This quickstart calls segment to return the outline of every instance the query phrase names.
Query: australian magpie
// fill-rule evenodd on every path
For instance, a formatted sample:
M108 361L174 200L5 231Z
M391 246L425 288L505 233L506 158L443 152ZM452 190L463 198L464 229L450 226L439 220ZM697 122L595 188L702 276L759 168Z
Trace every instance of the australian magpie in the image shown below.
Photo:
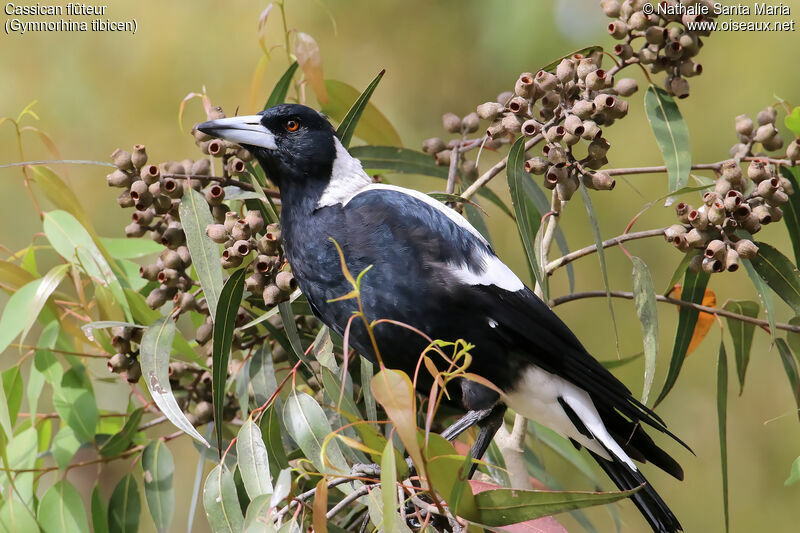
M281 104L256 115L225 118L202 123L197 128L206 134L240 144L251 151L280 191L282 209L280 214L286 254L296 279L317 317L342 336L356 307L356 301L338 299L352 290L342 271L334 240L340 245L349 270L356 274L370 267L360 283L361 302L368 319L391 319L413 326L431 338L452 341L463 339L473 344L470 371L489 380L506 394L502 399L493 389L463 378L449 395L468 413L444 433L451 439L475 422L481 428L472 455L480 458L502 422L506 407L555 430L579 448L584 446L620 489L641 488L632 499L655 532L681 531L679 521L633 463L649 461L680 480L684 477L680 465L656 444L643 429L643 423L676 439L657 415L634 398L627 388L587 352L573 333L497 256L488 242L459 214L424 193L391 185L373 183L358 161L348 153L325 116L303 105ZM427 341L407 328L382 322L375 329L378 350L385 365L412 375ZM353 320L349 334L351 344L361 355L376 360L365 327ZM418 382L421 391L431 390L431 376Z

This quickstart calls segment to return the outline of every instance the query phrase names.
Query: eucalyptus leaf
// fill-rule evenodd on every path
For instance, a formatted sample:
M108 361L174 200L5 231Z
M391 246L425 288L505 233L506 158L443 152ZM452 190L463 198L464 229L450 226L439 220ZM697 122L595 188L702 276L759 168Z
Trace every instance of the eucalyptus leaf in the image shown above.
M89 533L89 527L80 493L66 479L58 481L45 492L39 504L37 518L39 524L45 533Z
M330 440L324 450L325 458L323 459L322 444L327 436L332 432L332 428L325 413L317 402L310 395L294 390L287 399L284 406L283 419L287 430L304 454L320 472L336 475L348 474L350 469L342 453L336 440ZM347 488L341 486L345 491L350 492Z
M789 195L789 201L780 207L783 213L783 217L790 239L793 248L796 265L800 265L800 166L796 165L792 167L781 166L780 170L782 177L786 178L791 184L795 194ZM800 115L800 106L794 109Z
M226 465L216 465L207 476L203 491L203 503L209 524L214 533L240 533L244 526L244 518L240 507L232 474Z
M755 270L768 286L792 308L796 314L800 314L800 272L794 264L778 250L770 245L762 242L756 242L758 249L757 255L750 260Z
M385 72L381 71L372 81L361 95L358 90L347 84L336 80L325 80L325 85L330 100L322 106L322 111L335 120L340 122L337 134L345 147L349 147L350 138L354 135L371 144L398 146L402 145L400 137L391 123L378 109L374 104L369 102L372 93Z
M284 102L293 78L298 66L297 61L294 61L287 69L276 84L264 105L263 109L266 110L269 108Z
M109 529L107 505L105 504L99 483L96 483L92 492L90 507L93 533L109 533Z
M109 457L116 456L123 452L127 449L137 432L144 412L144 408L136 408L129 416L121 431L110 438L101 446L99 452L102 456Z
M433 157L415 150L393 146L381 146L367 145L353 147L349 149L350 154L361 161L363 168L369 172L375 171L428 176L446 179L448 175L448 167L437 165Z
M170 386L168 370L169 366L169 358L175 334L175 324L170 315L158 319L144 332L140 348L140 361L143 379L155 403L168 419L177 427L207 447L211 446L190 423L177 403Z
M73 368L64 374L60 384L53 386L53 404L60 417L73 429L77 438L82 442L90 442L94 439L95 431L99 418L99 413L94 395L85 375L85 369Z
M194 268L196 272L209 308L210 316L216 316L216 310L223 284L222 267L220 263L218 246L206 234L206 227L214 223L207 203L201 194L188 186L179 206L179 215Z
M135 259L158 253L164 250L164 246L148 238L110 238L102 237L99 239L112 258L117 259Z
M655 403L656 406L666 397L676 382L681 369L698 320L699 312L695 309L681 306L679 312L678 325L667 377L660 393ZM705 291L710 276L705 272L696 273L687 269L684 278L680 300L701 304Z
M755 325L753 324L730 318L726 318L729 332L733 342L737 373L740 386L740 395L742 394L746 372L749 361ZM759 304L753 301L741 300L727 301L723 308L728 311L742 315L754 318L758 316L760 309Z
M150 442L145 448L142 454L142 466L144 474L144 486L147 505L157 530L161 533L169 531L173 519L175 499L173 481L175 467L172 454L162 439L158 439Z
M723 507L726 533L729 529L728 479L727 440L727 396L728 374L727 357L723 341L720 344L717 366L717 408L722 476Z
M645 366L644 375L644 387L642 395L642 403L646 405L653 382L658 354L658 317L654 285L651 274L645 262L640 257L632 256L631 260L633 264L633 277L634 301L637 315L641 324L643 338Z
M233 273L223 286L214 318L213 345L212 392L217 442L221 455L222 451L223 427L223 409L225 398L225 389L228 373L228 366L236 320L244 289L245 268L241 268Z
M134 533L138 530L141 511L141 502L136 481L133 474L127 474L118 482L111 495L108 508L109 526L110 531L122 533Z
M691 148L689 140L689 130L673 98L664 90L651 84L646 90L644 104L646 114L664 159L667 169L669 181L669 193L674 192L686 186L691 168ZM668 197L665 204L670 206L675 198Z
M800 370L797 359L798 354L793 355L784 339L778 338L775 342L778 348L779 354L792 390L796 405L798 408L798 416L800 419Z
M261 495L271 494L273 490L270 474L270 466L266 447L263 440L261 430L249 417L240 428L236 444L239 469L248 497L252 500Z
M772 342L774 343L776 338L775 317L774 300L773 302L772 294L768 289L767 285L757 272L750 260L745 259L741 261L757 292L762 305L764 307L769 327Z

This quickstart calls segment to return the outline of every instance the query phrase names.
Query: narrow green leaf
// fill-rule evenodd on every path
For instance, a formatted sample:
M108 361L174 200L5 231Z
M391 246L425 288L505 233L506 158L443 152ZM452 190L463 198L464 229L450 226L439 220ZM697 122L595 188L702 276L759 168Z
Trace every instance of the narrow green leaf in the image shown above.
M790 113L787 113L787 115L784 119L784 123L787 128L796 136L800 136L800 106L795 106ZM799 189L795 189L796 191Z
M222 268L220 263L218 246L205 233L207 226L214 223L208 204L200 193L188 186L179 206L180 218L186 238L186 243L192 258L192 263L196 271L207 302L211 316L216 316L216 310L223 284Z
M282 103L285 102L286 96L291 85L292 80L298 67L297 60L289 66L274 87L263 108L265 110L269 108Z
M674 99L664 90L651 84L646 90L644 104L647 117L662 153L669 177L669 192L673 192L687 185L691 164L691 151L688 128ZM672 205L674 197L668 197L665 205Z
M26 284L17 290L9 299L6 304L0 319L0 353L3 353L13 341L26 327L27 311L29 304L37 293L43 281L42 277Z
M697 310L686 307L680 307L678 325L667 377L660 393L655 403L656 406L666 397L676 382L684 361L699 315ZM680 300L701 304L709 278L709 274L702 272L696 273L688 269L685 274Z
M94 232L91 223L75 193L57 174L48 167L36 165L32 167L35 180L47 197L57 208L66 212L73 216L81 225L90 230L91 234Z
M283 469L289 466L288 460L282 438L282 432L281 423L278 412L278 405L279 399L275 399L277 400L266 409L261 419L260 424L270 463L270 472L279 472Z
M259 496L272 493L272 486L269 461L267 450L263 440L261 430L249 417L239 430L236 446L239 468L244 486L248 496L252 500Z
M111 495L108 508L109 529L114 532L127 533L135 533L138 529L141 510L141 503L136 480L132 474L127 474L117 484Z
M348 84L334 80L326 80L325 85L328 92L329 101L322 105L322 111L332 118L340 123L337 133L346 149L354 133L358 137L371 144L394 146L402 146L402 140L390 122L369 99L385 71L381 71L362 94L357 90ZM346 141L342 134L346 134Z
M0 504L0 532L6 533L29 532L36 532L40 531L39 526L27 506L22 503L16 493L13 493Z
M99 483L96 483L92 492L90 506L92 523L93 533L109 533L108 513L106 504L105 504Z
M271 495L261 495L252 500L247 508L244 521L244 533L278 533L270 519L270 509L271 511L270 501Z
M265 343L252 355L249 370L249 382L254 394L255 402L258 407L265 404L277 389L277 383L274 370L271 350L268 343Z
M786 480L784 484L786 486L793 484L800 480L800 457L798 457L793 463L791 468L789 477Z
M798 367L797 355L793 355L783 338L777 338L775 341L789 382L792 389L796 404L798 408L798 416L800 419L800 370Z
M325 413L313 397L295 390L290 394L285 403L283 415L284 425L294 441L298 444L305 457L309 459L320 472L331 474L340 474L347 473L350 469L342 453L336 440L329 440L324 451L327 461L323 460L322 451L322 444L326 437L332 432L332 428Z
M797 165L792 167L780 166L781 175L791 182L795 194L789 195L789 201L780 207L783 213L783 217L790 239L793 248L796 265L800 265L800 166ZM800 108L795 108L795 110L800 110Z
M169 359L175 333L175 324L170 315L158 319L144 332L140 349L140 362L144 381L155 403L168 419L177 427L207 447L211 447L208 443L190 423L177 403L170 386L168 373Z
M371 390L371 380L374 374L373 363L366 358L361 356L359 360L360 364L360 374L362 394L363 395L366 409L367 419L372 422L373 426L377 427L377 409L376 402Z
M39 316L48 300L52 294L64 278L69 269L70 265L66 264L61 264L53 267L42 279L42 281L32 299L28 304L26 315L26 323L20 338L20 342L23 343L27 335Z
M219 305L214 316L213 347L212 390L215 426L220 457L222 453L222 446L223 430L222 417L225 398L225 387L228 375L228 367L236 318L242 299L244 288L245 268L241 268L233 273L222 288L219 299Z
M102 237L99 239L108 252L110 256L116 259L135 259L162 252L165 247L149 238L110 238Z
M382 369L371 378L371 389L375 398L381 405L394 426L398 435L417 468L421 468L424 464L422 457L422 453L418 440L418 434L416 422L416 397L412 382L408 375L401 371L392 369Z
M54 211L44 214L43 228L46 235L56 252L60 254L67 262L79 264L83 271L96 282L110 289L119 306L125 311L126 317L130 318L130 310L121 286L110 265L86 228L71 214L65 211Z
M47 490L39 503L37 520L45 533L89 533L89 527L82 500L78 491L66 480L60 480Z
M398 505L397 498L397 475L395 459L394 446L391 440L387 440L386 444L383 451L381 463L381 474L380 474L382 494L384 523L384 531L387 533L393 533L398 530L396 517Z
M158 439L150 442L145 448L142 455L142 466L144 473L144 486L147 505L157 530L161 533L169 531L174 512L175 497L173 484L174 470L174 463L173 456L163 440Z
M734 319L726 318L729 332L733 341L737 373L740 386L740 395L742 394L746 372L749 361L755 325L744 322ZM753 301L739 300L730 300L724 305L723 309L735 313L755 318L759 315L760 308L759 304Z
M415 150L393 146L379 146L367 145L353 147L349 149L350 154L361 161L363 168L369 172L386 172L404 174L411 174L435 177L444 179L448 178L448 167L436 165L434 158L426 154Z
M535 236L540 227L542 214L537 210L531 197L526 194L523 185L524 180L530 179L524 171L524 137L520 137L514 144L509 152L506 173L513 206L516 216L518 230L522 240L530 268L533 272L536 281L542 289L545 301L549 300L546 277L543 273L535 245Z
M281 302L278 306L280 314L282 319L283 327L290 345L291 351L295 357L304 362L307 366L311 363L306 356L302 345L294 318L294 314L292 310L290 302Z
M644 387L642 395L642 403L646 404L653 382L658 354L658 317L654 285L650 271L644 261L640 257L632 256L631 260L633 264L633 287L635 308L642 328L645 364L644 377Z
M75 434L75 432L69 425L63 425L56 434L51 445L50 451L58 467L62 469L67 467L82 444Z
M616 319L610 292L610 285L608 277L608 271L605 256L605 250L602 245L603 241L595 213L588 190L582 183L579 187L589 219L595 241L597 251L597 255L600 265L606 293L608 306L615 337L617 352L619 357L619 337Z
M22 402L24 389L20 370L18 366L13 366L2 372L2 380L4 392L4 400L8 408L11 427L15 425Z
M768 289L766 284L757 272L750 260L745 259L741 261L757 292L762 305L765 310L768 322L772 342L774 343L776 337L774 300L773 302L772 294Z
M60 417L74 430L77 438L82 442L90 442L94 440L95 431L99 418L99 413L93 393L83 368L74 367L65 373L60 384L53 387L53 404Z
M602 46L596 45L582 48L559 58L549 63L541 69L553 73L564 58L570 58L578 54L584 57L588 57L594 54L603 52Z
M604 505L630 497L638 489L616 492L562 492L525 490L501 488L481 492L475 495L475 500L481 516L477 521L486 526L493 527L501 527L558 513L598 505Z
M144 408L138 408L131 413L121 431L110 438L101 446L99 452L102 456L109 457L118 455L127 449L137 432L144 412Z
M221 464L214 467L207 477L203 491L203 503L209 524L214 533L240 533L244 525L244 518L239 503L235 485L232 474L225 465Z
M717 366L717 407L721 462L722 478L723 507L725 522L725 531L729 531L728 474L727 447L727 400L728 374L727 357L723 341L721 341L719 351Z
M800 314L800 273L795 265L777 249L768 244L761 242L755 242L759 249L758 254L750 260L757 273L766 282L768 286L792 308L796 314Z

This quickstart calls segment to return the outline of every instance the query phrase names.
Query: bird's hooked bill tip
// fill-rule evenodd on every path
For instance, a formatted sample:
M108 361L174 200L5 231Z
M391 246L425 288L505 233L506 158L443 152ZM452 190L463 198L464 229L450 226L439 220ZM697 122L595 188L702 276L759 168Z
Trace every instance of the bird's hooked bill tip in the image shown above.
M277 148L274 134L262 124L260 115L250 115L224 118L204 122L196 126L198 130L210 136L229 141L242 145L258 147L272 150Z

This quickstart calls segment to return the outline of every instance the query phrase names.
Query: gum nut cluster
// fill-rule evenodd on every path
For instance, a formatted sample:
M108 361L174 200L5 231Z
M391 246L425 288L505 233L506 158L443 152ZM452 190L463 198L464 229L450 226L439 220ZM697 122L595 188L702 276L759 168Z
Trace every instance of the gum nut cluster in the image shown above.
M745 176L737 160L728 160L722 164L720 177L716 181L715 190L706 192L702 197L703 205L695 207L682 202L676 205L676 213L680 223L669 227L665 232L665 239L681 251L703 250L701 254L694 257L689 266L692 270L712 273L738 270L740 259L750 259L757 254L758 248L751 240L739 237L734 233L738 230L743 230L752 235L760 231L762 226L780 220L783 216L781 206L789 200L788 196L794 193L791 182L780 176L775 166L764 160L757 159L749 162Z
M450 166L454 151L461 143L463 147L464 140L468 135L477 132L480 126L480 120L477 113L473 112L461 117L453 113L445 113L442 117L442 123L444 130L450 134L455 134L459 137L446 142L440 137L426 139L422 144L422 152L434 156L437 165ZM465 180L470 182L477 178L477 166L474 161L466 158L463 152L458 152L460 158L457 162L460 174ZM499 148L500 142L489 141L483 145L489 149Z
M665 80L665 88L672 95L679 98L686 98L689 94L689 83L686 78L702 74L702 65L694 60L703 45L701 38L710 35L710 29L689 30L696 23L702 23L714 15L714 0L660 0L601 0L600 4L605 14L614 20L608 24L607 29L611 36L621 42L614 47L614 54L624 61L647 65L652 73L664 72L668 75ZM684 13L672 15L662 13L665 11L681 13L681 9L667 10L659 10L649 15L642 10L645 4L666 6L679 4L686 6L705 5L710 15Z
M781 150L784 146L784 140L776 127L777 110L773 107L766 107L757 114L755 124L751 118L744 114L737 116L735 120L735 126L739 142L732 147L730 153L733 158L740 158L752 155L754 143L760 143L765 152L775 152ZM800 146L797 139L793 139L786 147L785 156L792 161L800 161Z

